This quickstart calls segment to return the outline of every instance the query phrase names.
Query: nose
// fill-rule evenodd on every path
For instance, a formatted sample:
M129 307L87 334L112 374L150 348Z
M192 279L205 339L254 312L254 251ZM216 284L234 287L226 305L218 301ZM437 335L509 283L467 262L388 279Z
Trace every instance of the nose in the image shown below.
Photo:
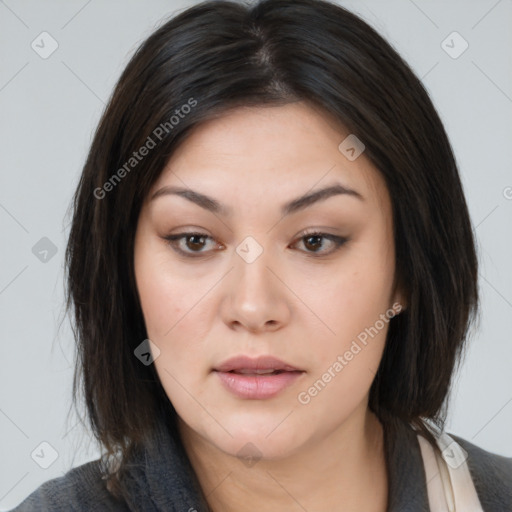
M254 260L242 258L238 253L234 253L233 258L234 268L225 279L223 291L224 295L221 308L221 313L223 320L232 330L246 330L254 333L269 331L275 331L287 324L290 318L290 292L284 283L285 279L281 275L276 261L272 259L271 250L265 250Z

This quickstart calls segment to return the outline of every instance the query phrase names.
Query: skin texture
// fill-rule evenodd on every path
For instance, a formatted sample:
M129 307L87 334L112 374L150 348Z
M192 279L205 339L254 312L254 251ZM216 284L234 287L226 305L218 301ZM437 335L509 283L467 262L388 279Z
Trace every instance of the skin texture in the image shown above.
M135 276L149 339L160 351L154 363L163 386L179 416L180 433L187 452L212 510L219 511L331 510L381 512L386 511L388 478L385 466L382 425L368 407L369 390L382 357L388 325L382 326L339 372L332 365L349 350L357 336L378 321L394 305L396 315L405 307L399 292L393 288L395 264L391 202L383 179L363 153L352 162L337 148L349 133L328 116L300 101L280 107L239 108L203 124L176 150L154 185L141 210L135 240ZM242 354L250 356L271 355L305 371L294 383L274 397L262 400L240 399L226 390L212 368L230 357ZM364 200L348 194L336 195L282 217L281 204L336 182L358 192ZM185 198L168 194L150 200L153 193L165 186L185 187L206 194L232 209L231 216L210 212ZM235 250L250 235L264 251L249 264ZM193 256L179 255L165 236L195 230L212 238L179 239L175 245ZM349 238L340 248L327 238L311 239L301 233L306 229ZM304 393L331 368L331 380L305 404ZM255 456L251 464L236 456L243 447Z

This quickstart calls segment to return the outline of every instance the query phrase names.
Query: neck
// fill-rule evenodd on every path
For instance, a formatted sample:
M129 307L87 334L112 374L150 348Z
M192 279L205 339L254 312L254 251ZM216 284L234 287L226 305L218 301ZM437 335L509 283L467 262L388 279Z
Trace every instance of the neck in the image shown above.
M385 456L383 428L377 417L366 408L354 414L328 436L318 439L314 439L291 454L282 458L269 460L261 459L251 465L243 464L237 457L222 451L192 430L179 418L178 423L182 441L212 512L247 512L251 511L268 512L279 510L335 510L345 512L354 512L362 510L369 512L385 512L387 508L388 490L388 479Z

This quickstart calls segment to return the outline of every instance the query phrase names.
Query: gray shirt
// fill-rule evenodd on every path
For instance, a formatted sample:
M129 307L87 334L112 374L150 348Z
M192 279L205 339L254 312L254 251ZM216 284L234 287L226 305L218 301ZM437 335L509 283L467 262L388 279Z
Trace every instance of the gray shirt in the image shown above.
M63 476L44 483L11 512L84 511L204 512L208 510L197 480L181 443L174 439L167 424L160 420L156 425L152 443L134 456L123 484L124 500L119 502L109 493L101 476L99 460L92 461L72 469ZM398 422L398 428L389 434L385 428L385 442L389 481L389 501L388 512L429 512L426 477L416 433L408 423ZM512 458L503 457L486 451L463 439L451 434L454 439L468 452L468 464L479 499L485 512L512 512Z

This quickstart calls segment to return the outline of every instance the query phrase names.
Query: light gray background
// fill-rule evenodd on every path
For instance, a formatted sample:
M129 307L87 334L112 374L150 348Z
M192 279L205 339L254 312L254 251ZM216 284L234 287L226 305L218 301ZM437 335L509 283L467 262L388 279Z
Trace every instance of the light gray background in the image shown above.
M63 259L69 221L65 214L78 179L95 126L118 77L134 50L165 18L197 2L163 1L35 1L0 0L0 141L0 222L2 238L0 274L0 451L0 510L12 508L43 482L63 474L72 467L96 458L100 452L72 415L66 423L70 397L74 348L68 321L57 331L63 308ZM354 0L339 2L360 15L393 44L421 78L440 113L455 151L479 244L481 267L482 322L473 337L470 353L456 381L447 430L493 452L512 457L512 344L509 321L512 311L512 243L512 59L512 0L438 1L414 0ZM60 46L48 59L42 59L30 46L43 30L49 32ZM42 469L30 456L43 440L51 444L60 455L48 469ZM470 44L467 50L455 60L442 48L443 41L455 30ZM56 254L44 263L33 254L32 247L45 236L58 248ZM445 43L460 49L460 39Z

